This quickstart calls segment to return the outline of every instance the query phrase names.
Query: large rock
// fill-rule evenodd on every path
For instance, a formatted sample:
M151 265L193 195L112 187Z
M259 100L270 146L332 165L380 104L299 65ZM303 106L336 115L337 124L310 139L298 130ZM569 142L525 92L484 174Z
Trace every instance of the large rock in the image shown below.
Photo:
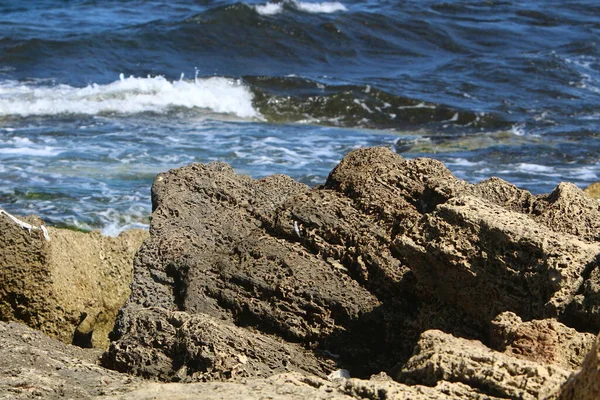
M423 333L415 349L415 353L398 374L396 378L400 381L409 384L417 384L434 386L443 381L461 383L488 395L503 398L528 399L537 399L544 398L555 392L568 377L571 371L553 365L545 366L530 361L517 359L498 352L492 351L479 342L456 338L440 331L432 330Z
M578 373L571 376L565 383L559 392L553 398L557 398L561 400L595 400L600 398L600 336L598 336L586 358L581 369Z
M37 398L42 399L88 399L104 395L114 395L130 391L140 386L142 382L140 379L103 368L97 365L100 352L94 349L84 349L60 342L22 324L13 322L0 322L0 398L13 400Z
M206 380L227 378L237 357L223 349L224 360L203 349L222 348L218 336L234 333L255 346L255 364L244 370L244 377L264 377L267 373L278 372L290 348L302 355L308 370L289 364L292 370L309 372L322 377L330 373L332 362L359 377L393 369L408 359L422 332L432 328L490 344L489 327L496 315L509 311L525 322L552 318L581 331L600 330L598 270L600 211L597 203L571 184L561 184L548 196L535 196L495 177L473 186L454 177L440 162L427 159L406 160L386 149L376 148L350 152L331 173L324 186L313 189L280 175L257 180L237 174L226 164L192 165L158 175L152 189L153 211L150 236L135 257L132 295L119 316L106 362L120 370L168 380ZM556 365L573 367L581 360L579 336L573 334L571 343L555 339L554 344L576 343L552 360ZM531 348L530 361L550 362L551 357L519 340L510 344L505 336L502 351ZM182 330L171 316L187 321L222 321L203 325L202 331ZM272 368L265 370L263 354L275 351ZM159 333L160 340L150 341L143 327ZM187 351L189 343L207 343L201 350ZM524 360L504 354L517 365ZM239 353L239 343L232 340L234 351ZM519 334L522 339L528 336L524 327ZM534 324L533 331L546 329ZM556 332L568 332L552 325ZM274 347L273 339L283 342Z
M133 254L148 235L146 231L130 231L122 233L118 238L106 237L97 232L85 233L59 229L48 228L50 242L44 238L41 231L24 229L5 214L0 213L0 319L5 320L21 321L67 343L75 342L83 346L104 348L108 347L108 334L113 328L116 315L131 293L129 287L132 280L132 266ZM36 227L43 223L35 217L27 217L26 221Z
M515 212L473 196L457 196L437 206L433 212L425 214L412 226L397 237L394 243L398 256L408 264L418 280L446 301L455 304L482 321L489 321L502 311L513 311L524 319L558 317L563 315L568 305L583 285L587 272L597 265L597 257L600 252L600 243L589 243L576 236L566 233L552 231L529 216Z
M163 398L176 399L235 399L256 400L268 398L291 399L366 399L381 400L393 398L414 400L463 398L468 399L491 399L462 384L444 382L435 387L419 386L409 386L378 377L368 380L342 378L329 380L297 372L290 372L267 377L223 382L193 383L161 383L151 382L103 368L97 365L100 352L94 349L84 349L62 343L22 324L0 322L0 398L13 400L38 398L47 399L106 399L139 400ZM245 348L245 352L251 352L252 348ZM243 370L244 364L237 360Z
M335 370L335 364L325 358L320 360L311 353L294 344L283 342L275 338L255 333L205 314L190 315L184 312L176 312L154 308L140 311L131 322L132 326L126 335L119 340L105 356L104 364L114 369L150 378L157 378L168 381L181 381L185 382L223 380L238 380L250 377L268 377L278 373L297 371L307 374L324 375L324 371Z
M595 336L589 333L581 332L568 327L554 319L536 320L523 322L520 317L511 312L504 312L496 317L491 323L490 336L490 344L494 349L516 357L546 364L553 364L565 369L579 369L585 357L590 351L595 340Z

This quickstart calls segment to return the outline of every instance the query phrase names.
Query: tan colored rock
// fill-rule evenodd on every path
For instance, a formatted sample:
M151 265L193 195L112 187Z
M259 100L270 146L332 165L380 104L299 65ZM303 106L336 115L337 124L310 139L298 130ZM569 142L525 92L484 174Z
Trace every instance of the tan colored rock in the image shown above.
M411 269L421 283L430 288L442 299L456 305L482 321L489 321L502 311L513 311L525 319L555 317L562 314L584 282L585 272L594 266L600 250L600 243L589 243L569 234L554 232L527 215L514 212L472 196L458 196L438 205L434 212L423 215L404 235L398 235L395 244L397 253Z
M539 196L538 202L533 217L538 221L544 224L556 232L562 232L577 236L586 241L600 241L600 203L587 195L574 184L562 182L551 193L545 196Z
M600 199L600 182L596 182L587 186L583 191L589 196L595 199Z
M487 395L503 398L534 399L544 398L554 392L569 376L570 371L551 365L545 365L509 356L505 354L493 351L477 341L457 338L437 330L431 330L423 333L411 358L403 367L396 377L398 381L408 384L416 384L434 386L443 381L462 383Z
M60 342L22 324L13 322L0 322L0 400L39 399L112 399L116 400L185 399L193 400L200 399L245 399L249 400L270 399L322 399L340 400L361 399L383 400L388 399L425 400L458 398L478 400L493 399L461 383L442 382L435 387L419 386L407 386L379 376L368 380L354 379L338 379L331 381L308 374L289 372L266 377L224 382L180 383L156 383L103 368L97 365L100 352L95 349L83 349Z
M554 319L536 320L524 322L515 314L511 312L506 312L497 316L491 323L490 341L495 349L509 355L545 364L552 364L565 369L579 369L585 357L592 347L596 337L592 334L579 332L568 327Z
M561 400L596 400L600 398L600 336L597 337L591 350L587 355L580 371L569 378L562 387L558 395L550 398L557 398Z
M141 379L118 373L98 366L98 360L101 352L95 349L84 349L62 343L20 323L12 322L0 322L0 400L37 399L89 399L104 395L112 395L130 391L144 383Z
M59 229L47 228L51 241L45 240L40 231L27 231L5 215L0 215L0 319L20 321L66 343L75 342L85 347L91 346L105 349L108 345L108 334L112 329L117 312L129 296L132 277L132 262L134 253L148 234L140 230L125 232L116 238L102 236L99 232L85 233ZM27 217L27 221L36 226L42 222L34 217Z
M434 388L423 386L408 386L391 381L387 382L370 380L352 379L330 382L313 376L309 376L298 373L284 373L267 378L253 379L247 379L237 382L177 383L148 383L129 392L98 398L105 400L152 400L160 398L165 398L177 400L193 400L197 399L216 400L251 400L274 399L297 400L311 399L318 400L348 400L355 399L386 400L390 399L401 400L449 400L459 398L470 400L491 400L498 399L477 392L465 385L445 382Z

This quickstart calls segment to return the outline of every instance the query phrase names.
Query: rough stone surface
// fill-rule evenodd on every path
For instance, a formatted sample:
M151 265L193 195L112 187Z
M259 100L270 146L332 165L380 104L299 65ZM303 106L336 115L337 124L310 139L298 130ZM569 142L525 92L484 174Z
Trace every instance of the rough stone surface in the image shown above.
M433 388L425 386L408 386L376 376L370 380L350 379L325 380L316 376L293 372L265 377L224 382L190 383L158 383L144 380L100 367L97 363L100 351L92 349L84 349L60 342L22 324L13 322L0 322L0 399L12 400L25 399L128 399L132 400L161 399L264 399L371 399L376 400L393 399L411 399L418 400L463 398L468 399L492 399L462 384L445 382Z
M502 353L492 351L479 342L457 338L437 330L431 330L423 333L415 349L415 353L403 367L396 377L398 381L408 384L417 384L433 386L443 381L463 383L488 395L504 398L533 399L543 398L552 394L568 377L571 371L551 365L544 366L540 364L524 360L519 360Z
M183 384L177 383L152 383L130 392L113 396L101 397L101 399L128 400L147 400L159 398L166 398L178 400L190 399L231 400L288 399L344 400L356 399L379 400L395 399L400 400L440 400L461 398L476 400L491 400L496 398L477 393L465 385L446 383L435 388L424 386L408 386L393 382L370 380L350 379L331 382L312 376L308 376L297 373L285 373L266 378L248 379L238 382L216 382Z
M588 243L573 235L551 231L528 216L514 212L472 196L458 196L438 205L434 211L424 215L409 229L397 237L394 244L397 253L411 268L419 280L444 300L454 304L482 321L489 321L501 312L510 310L525 319L555 317L561 316L583 283L586 273L597 265L597 257L600 252L600 243Z
M21 399L88 399L103 395L112 395L130 391L143 383L140 379L103 368L97 365L100 352L93 349L84 349L60 342L22 324L13 322L0 322L0 399L12 400Z
M538 362L542 364L552 364L567 369L575 370L580 368L585 357L591 349L596 337L592 334L579 332L553 319L535 320L524 322L515 314L511 312L505 312L497 316L491 323L490 338L491 345L494 349L519 358Z
M163 309L153 308L143 310L135 315L130 331L118 342L114 343L104 359L104 365L120 371L129 372L145 377L171 381L193 382L198 381L240 380L250 377L268 377L278 373L297 371L307 374L325 376L335 368L335 364L326 358L320 359L298 345L283 342L278 338L256 333L204 314L191 315L187 313L170 311Z
M565 382L557 396L552 398L557 398L561 400L596 400L600 398L600 336L598 336L585 360L581 369L578 373L573 375Z
M600 205L571 184L561 184L549 195L535 196L495 177L474 186L456 178L440 162L428 159L406 160L382 147L352 151L334 169L323 186L313 189L280 175L257 180L237 174L226 164L192 165L158 175L152 190L153 212L150 236L135 257L132 295L118 317L113 337L116 341L105 359L121 370L166 380L212 380L229 378L232 359L206 363L185 348L196 341L196 331L183 331L167 320L159 326L161 340L151 343L141 327L153 327L169 313L182 313L181 321L222 321L209 326L210 344L220 349L219 331L235 326L251 333L257 348L255 364L240 377L262 377L282 370L288 344L303 354L310 369L290 368L326 377L334 364L362 378L381 371L391 373L409 358L421 333L431 328L494 345L515 363L536 361L574 369L586 348L584 336L569 333L567 326L587 333L600 329L600 274L598 270L600 219ZM524 323L503 335L489 336L491 320L503 312L511 312ZM270 370L262 368L262 354L274 351L270 341L255 341L262 336L282 342ZM544 353L535 338L546 340L555 349ZM554 318L565 325L537 322Z
M595 199L600 199L600 182L596 182L589 185L584 189L584 193L585 193L589 196Z
M129 285L132 279L132 264L133 254L148 235L145 231L126 231L117 238L106 237L97 232L85 233L49 228L50 241L45 241L40 231L29 231L20 227L5 215L0 214L0 320L21 321L67 343L75 342L83 346L104 348L108 347L108 334L112 330L117 312L127 299L130 293ZM35 217L29 217L24 220L38 226L42 222Z
M349 359L364 358L371 346L384 347L381 329L376 325L385 309L377 296L352 277L344 264L353 261L320 254L316 249L307 249L316 238L308 222L332 224L340 219L332 218L321 222L319 215L326 215L316 206L302 214L294 209L308 202L307 197L320 194L288 178L276 176L256 181L236 174L228 165L214 163L207 166L195 165L160 175L153 186L153 214L150 239L145 243L134 262L135 276L132 295L119 320L115 332L118 339L131 328L131 318L142 308L152 306L221 318L243 327L252 327L262 332L275 335L313 350ZM352 213L352 208L339 203L348 200L324 193L324 198L314 199ZM353 229L350 222L337 227L324 227L334 235L336 229ZM372 225L374 231L361 245L366 248L377 233L377 226ZM367 231L370 225L367 219L361 222ZM337 248L346 250L346 243L337 243ZM407 344L404 352L410 352L413 344ZM381 357L391 359L390 355L381 351ZM371 361L375 364L381 362L374 357ZM296 199L291 203L285 202L292 197ZM397 325L406 323L400 318Z

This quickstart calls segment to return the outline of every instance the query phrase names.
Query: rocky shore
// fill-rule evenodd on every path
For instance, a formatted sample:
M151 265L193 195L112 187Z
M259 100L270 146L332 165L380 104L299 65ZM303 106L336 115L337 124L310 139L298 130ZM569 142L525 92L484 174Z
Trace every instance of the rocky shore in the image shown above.
M241 399L393 399L600 399L600 343L600 202L571 184L561 182L551 194L536 196L495 177L475 185L459 180L440 162L429 159L406 160L382 147L349 152L321 187L311 188L280 174L257 180L235 173L226 163L194 164L158 175L152 188L152 217L149 235L141 231L126 232L117 238L48 228L49 241L36 230L26 229L0 213L0 320L0 374L0 398ZM42 224L34 216L21 219L35 228Z

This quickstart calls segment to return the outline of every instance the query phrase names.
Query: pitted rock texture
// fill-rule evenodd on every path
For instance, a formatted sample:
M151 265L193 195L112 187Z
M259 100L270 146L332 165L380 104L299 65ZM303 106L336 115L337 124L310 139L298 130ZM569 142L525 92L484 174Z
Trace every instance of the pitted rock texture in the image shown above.
M347 368L353 376L364 377L384 371L395 376L411 355L420 335L431 328L491 345L490 324L500 313L511 312L523 321L552 318L582 332L600 329L597 275L600 223L599 204L571 184L561 184L548 196L535 196L495 177L474 186L456 178L438 161L426 159L406 160L382 147L351 151L331 173L325 185L312 189L281 175L254 180L221 163L192 165L158 175L152 189L153 211L150 236L136 255L131 297L119 315L106 362L120 370L158 379L187 381L236 379L231 367L239 362L240 343L231 340L235 354L228 355L217 338L222 334L244 337L250 331L255 351L241 354L249 367L239 376L245 379L281 371L289 348L305 357L300 365L287 364L290 369L325 377L335 368ZM508 353L512 349L527 349L521 340L510 344L504 336L501 358L517 369L551 368L558 380L567 377L561 366L575 367L582 354L570 354L568 349L554 360L531 347L531 357L523 360ZM534 396L549 389L543 381L524 389L477 392L475 384L455 378L477 396ZM201 330L183 330L174 321L208 321ZM269 369L265 369L263 353L277 352ZM204 350L212 346L225 354L224 360ZM144 332L146 328L160 338L154 341ZM585 346L574 345L573 353L584 351ZM493 388L496 383L486 381L483 386ZM516 332L527 338L526 328ZM272 339L282 343L277 351ZM545 368L541 362L557 364Z
M25 399L89 399L101 396L115 395L133 390L143 384L141 379L112 371L98 366L98 360L101 353L95 349L84 349L50 338L38 331L16 322L0 322L0 399L12 400Z
M40 231L30 231L22 228L5 215L0 214L0 320L20 321L66 343L74 342L84 347L108 348L108 333L113 329L118 310L128 299L130 292L129 286L133 276L133 255L149 233L139 230L124 232L117 238L102 236L99 232L85 233L48 227L50 241L45 240ZM25 218L29 223L37 226L42 222L34 216Z
M600 182L596 182L589 185L584 189L584 193L585 193L589 196L595 199L600 199Z
M586 273L597 265L597 257L600 252L600 244L586 242L573 235L551 231L528 216L514 212L472 196L458 196L438 205L433 212L423 215L410 229L398 236L394 243L397 255L409 265L419 281L435 291L438 296L458 306L482 321L491 320L499 313L508 310L513 311L525 319L555 317L561 316L584 282Z
M143 377L182 382L232 380L240 380L250 377L259 377L264 378L284 372L297 371L307 374L324 376L324 371L335 370L335 364L326 358L318 359L310 352L297 345L283 342L277 338L252 332L206 314L191 314L183 312L176 312L158 308L144 309L135 315L130 331L115 344L111 351L105 354L104 365L123 372L131 372ZM135 370L130 369L131 365L137 366Z
M444 381L462 383L489 395L503 398L526 399L535 399L544 398L553 394L556 390L568 377L571 371L552 365L545 366L529 361L519 360L501 353L492 351L479 342L461 339L437 330L431 330L423 333L415 349L415 353L398 374L396 379L407 384L418 384L432 386Z
M600 336L598 336L594 343L592 348L586 357L582 367L580 371L569 378L562 387L560 391L553 398L557 398L561 400L594 400L600 398Z
M553 364L565 369L580 369L585 356L589 353L596 338L593 334L578 331L568 327L554 319L535 320L524 322L515 314L511 312L504 312L496 317L491 323L490 336L490 344L494 349L519 358L538 362L544 364Z
M60 342L22 324L0 322L0 399L12 400L27 399L107 399L118 400L183 399L187 400L206 399L240 399L248 400L271 399L347 399L370 399L375 400L396 399L419 400L463 398L477 400L492 399L462 384L445 382L435 387L405 385L386 379L375 377L369 380L351 379L338 379L331 381L299 372L289 372L262 378L228 380L227 382L188 383L159 383L116 372L96 365L101 352L95 349L84 349ZM241 371L245 367L238 357L237 362ZM245 351L253 351L249 346ZM224 360L223 355L216 355ZM299 359L294 362L304 361Z

